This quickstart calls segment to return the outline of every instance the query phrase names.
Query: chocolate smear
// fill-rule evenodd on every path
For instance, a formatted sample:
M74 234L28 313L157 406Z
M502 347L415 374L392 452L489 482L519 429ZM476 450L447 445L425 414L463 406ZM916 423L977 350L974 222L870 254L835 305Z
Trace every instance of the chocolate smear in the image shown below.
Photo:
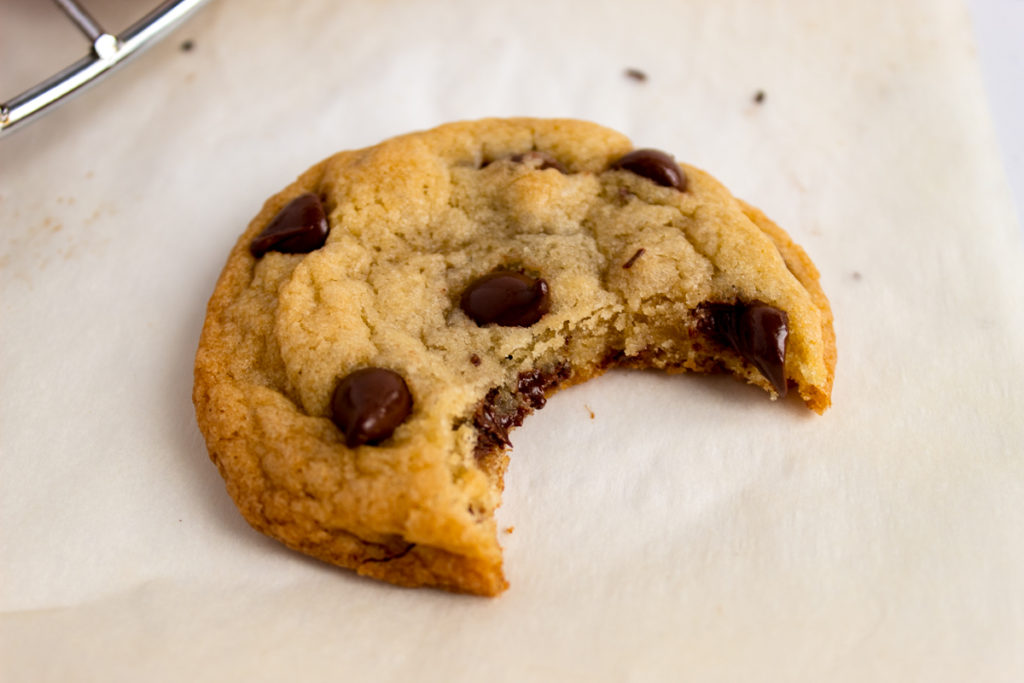
M645 252L645 248L639 248L622 266L623 269L630 269L634 264Z

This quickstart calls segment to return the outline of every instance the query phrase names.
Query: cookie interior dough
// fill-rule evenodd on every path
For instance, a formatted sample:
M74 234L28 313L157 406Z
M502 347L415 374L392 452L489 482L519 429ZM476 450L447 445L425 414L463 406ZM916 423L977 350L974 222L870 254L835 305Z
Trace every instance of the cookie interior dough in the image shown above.
M729 373L778 397L789 389L819 414L829 406L835 359L831 312L813 264L779 227L696 167L663 168L664 160L622 161L634 149L627 137L594 124L569 120L493 119L451 124L335 155L319 163L267 202L234 247L209 304L195 365L194 399L199 425L231 495L251 525L297 550L391 583L494 595L506 588L495 522L507 462L508 432L552 392L618 366ZM403 381L412 400L407 409L361 423L358 393L363 384L378 380L395 387ZM504 286L521 299L524 312L495 323L486 309ZM344 378L368 367L382 370L376 376L338 388ZM762 361L764 344L780 343L778 362ZM480 281L493 273L505 274L500 282Z

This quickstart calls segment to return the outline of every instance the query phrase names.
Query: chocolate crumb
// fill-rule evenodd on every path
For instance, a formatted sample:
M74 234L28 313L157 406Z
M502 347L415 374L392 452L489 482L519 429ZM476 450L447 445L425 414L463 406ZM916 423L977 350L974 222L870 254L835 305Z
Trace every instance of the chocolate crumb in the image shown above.
M189 52L193 50L195 46L194 40L188 39L180 43L180 50L183 52Z
M478 366L482 363L481 359L478 354L475 353L470 356L470 361L474 366Z
M507 361L508 360L513 360L513 356L514 355L510 354L506 356Z
M627 68L624 73L626 77L637 82L646 82L648 78L646 73L638 69L634 68Z
M766 95L763 90L758 90L755 94L753 98L754 103L758 104L762 104L765 100Z
M637 260L641 256L646 252L645 248L639 248L622 266L623 269L628 269L632 267Z

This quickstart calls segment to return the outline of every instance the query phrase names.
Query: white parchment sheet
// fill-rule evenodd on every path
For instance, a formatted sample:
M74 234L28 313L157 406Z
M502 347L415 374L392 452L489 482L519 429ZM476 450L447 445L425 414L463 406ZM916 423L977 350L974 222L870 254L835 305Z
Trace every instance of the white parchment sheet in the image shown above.
M1024 681L1024 253L985 105L966 12L959 0L740 0L638 1L212 0L193 20L118 74L0 145L0 680L7 681L596 681ZM231 244L266 198L323 156L443 122L492 115L567 116L595 120L707 170L783 225L816 261L835 311L840 353L833 407L823 418L728 379L620 371L559 394L517 431L500 520L510 591L492 600L381 585L297 555L249 529L235 510L195 428L190 398L193 358L206 302ZM15 0L0 9L0 72L21 79L47 47L50 33L21 49L43 3ZM94 0L93 10L137 14L131 3ZM626 77L627 67L645 71L644 82Z

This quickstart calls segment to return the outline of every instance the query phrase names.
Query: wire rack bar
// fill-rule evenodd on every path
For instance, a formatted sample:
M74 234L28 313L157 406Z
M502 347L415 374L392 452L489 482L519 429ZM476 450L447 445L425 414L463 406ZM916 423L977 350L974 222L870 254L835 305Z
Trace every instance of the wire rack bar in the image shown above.
M0 137L8 134L94 82L151 44L207 0L171 0L164 2L118 36L106 32L76 0L53 0L92 43L89 54L46 80L0 105Z

